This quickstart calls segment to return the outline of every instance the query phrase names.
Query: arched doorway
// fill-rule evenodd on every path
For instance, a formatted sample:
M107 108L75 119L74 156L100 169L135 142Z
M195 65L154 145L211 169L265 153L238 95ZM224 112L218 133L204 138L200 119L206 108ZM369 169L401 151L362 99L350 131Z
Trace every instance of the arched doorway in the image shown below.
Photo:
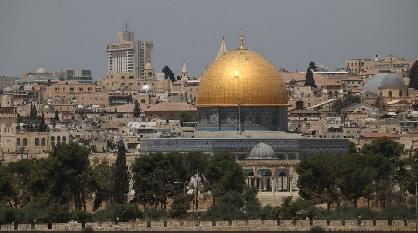
M270 169L264 168L262 168L257 171L257 186L260 192L261 191L268 192L272 191L272 173Z
M279 192L286 192L290 190L290 184L289 173L288 169L284 168L280 168L278 169L277 170L277 177L276 190Z
M255 187L256 186L256 182L253 169L249 168L243 168L243 173L246 178L246 182L247 186L251 187Z

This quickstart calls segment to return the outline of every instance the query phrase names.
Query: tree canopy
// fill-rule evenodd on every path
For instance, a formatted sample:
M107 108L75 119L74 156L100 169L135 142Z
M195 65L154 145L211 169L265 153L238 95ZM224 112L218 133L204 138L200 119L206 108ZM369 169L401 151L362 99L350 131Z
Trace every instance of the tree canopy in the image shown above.
M410 88L414 88L416 91L418 88L418 60L416 60L413 64L410 70L409 75L410 82L409 85Z
M316 69L316 67L315 63L311 61L306 71L305 80L305 86L307 86L316 87L316 86L313 73Z
M114 174L113 191L113 200L115 203L122 204L127 202L127 197L129 190L129 175L128 168L126 162L126 149L123 141L121 140L120 140L117 145L117 156L115 164Z

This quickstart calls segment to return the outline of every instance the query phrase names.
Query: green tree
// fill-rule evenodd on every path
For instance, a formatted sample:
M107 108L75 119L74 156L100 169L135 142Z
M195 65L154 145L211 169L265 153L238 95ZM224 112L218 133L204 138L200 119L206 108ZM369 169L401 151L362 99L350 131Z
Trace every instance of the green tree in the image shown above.
M366 165L366 157L354 154L353 154L341 158L341 164L344 166L339 166L337 170L337 177L338 186L341 191L341 193L347 200L351 200L354 206L357 207L357 200L361 197L369 197L373 194L373 189L374 181L376 177L376 171L372 168Z
M93 219L96 221L116 221L117 218L119 218L119 221L125 222L133 220L140 218L142 218L143 215L141 211L136 204L131 203L127 204L123 204L114 204L105 209L98 211L94 214Z
M381 137L383 138L378 138L373 140L370 144L365 144L361 149L361 153L365 155L378 154L390 159L392 161L397 161L400 157L403 151L403 145L392 140L386 137Z
M381 154L367 154L366 157L366 166L369 167L375 171L375 178L373 181L373 189L376 197L382 207L386 207L392 195L395 186L394 179L394 171L396 167L394 162L389 159Z
M76 209L86 208L85 203L85 195L89 162L88 158L89 152L87 147L83 147L73 143L68 144L62 143L55 146L48 159L48 171L51 184L49 196L49 202L59 205L65 205L73 201L75 210Z
M38 160L21 160L8 164L7 168L13 176L14 180L14 186L16 190L16 204L23 206L31 202L43 202L49 188L49 181L45 158Z
M168 66L164 66L162 70L163 74L164 72L164 77L165 79L169 79L173 82L177 80L176 79L175 76L173 72Z
M126 162L126 149L123 141L121 139L118 143L117 148L117 156L115 164L114 176L113 189L113 200L115 203L122 204L127 202L127 195L129 191L129 175L128 168Z
M109 166L105 164L101 164L94 167L90 167L89 169L87 185L90 193L94 193L93 210L97 210L103 202L111 200L112 195L112 191L114 175L114 166Z
M39 123L38 127L38 131L41 132L47 132L48 130L48 126L45 122L45 118L44 113L42 113Z
M37 112L36 105L31 103L30 116L29 114L30 119L36 119L37 117Z
M226 192L230 191L243 192L245 187L245 179L241 167L237 164L233 155L225 152L220 152L222 153L217 153L209 159L206 177L207 182L205 183L206 189L210 190L212 194L214 201L225 195Z
M299 174L299 178L297 184L299 188L299 195L303 198L308 200L312 200L317 203L327 203L327 207L330 208L330 205L334 203L339 203L339 199L340 195L339 190L337 184L337 169L340 165L339 164L339 157L332 155L315 155L307 158L301 160L301 161L296 168L297 173Z
M241 210L244 206L244 202L242 196L240 192L235 190L227 190L222 197L218 197L218 199L208 210L207 214L210 219L215 220L234 220L243 218L243 213Z
M408 192L412 194L416 194L415 191L415 182L418 182L418 152L417 150L414 154L414 155L409 158L408 157L407 163L409 166L408 175L406 175L407 183L407 188Z
M314 78L313 71L317 70L316 69L316 66L314 62L310 62L305 75L305 86L317 87L316 86Z
M183 195L177 195L179 196L175 196L172 203L170 207L169 215L174 218L179 218L177 219L184 218L187 214L187 210L189 210L191 205L191 200L192 200L191 196Z
M409 81L409 86L410 88L414 88L416 91L418 88L418 60L416 60L413 64L410 70L409 75L410 83Z
M14 207L14 201L17 194L17 192L12 174L4 167L0 166L0 203L4 202L8 203L10 207Z
M152 206L155 208L159 206L166 207L167 199L183 194L185 182L189 180L191 176L195 175L197 170L204 174L207 162L207 156L200 153L189 153L185 154L173 153L167 154L154 154L146 156L142 156L136 160L132 166L132 170L134 182L135 200L146 207L147 206ZM175 184L180 183L184 185Z
M133 112L133 116L136 118L140 117L141 111L139 103L136 101L135 100L135 104Z
M59 121L60 120L59 117L59 112L56 110L54 114L54 119L55 121Z

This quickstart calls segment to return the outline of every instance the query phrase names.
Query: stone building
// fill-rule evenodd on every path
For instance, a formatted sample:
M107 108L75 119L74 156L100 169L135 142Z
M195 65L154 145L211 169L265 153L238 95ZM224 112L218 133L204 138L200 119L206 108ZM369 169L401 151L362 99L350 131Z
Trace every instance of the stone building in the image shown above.
M297 174L295 171L295 167L299 161L295 160L290 160L287 158L280 158L276 156L274 150L268 145L264 143L259 143L253 147L248 157L237 161L242 167L246 180L247 185L255 188L260 192L272 192L274 197L275 192L289 192L291 193L297 189Z
M13 95L1 95L0 98L0 153L2 157L3 154L14 153L16 150L16 118L17 116L15 112Z
M380 58L377 54L374 59L368 58L351 59L347 59L345 63L347 69L350 73L357 74L361 74L365 73L369 70L376 70L377 72L382 71L390 71L398 73L402 73L410 68L414 61L415 60L405 58L401 58L393 55L390 55L386 57Z
M158 104L150 105L143 109L146 118L150 119L157 118L155 119L170 120L181 120L183 115L186 114L190 117L190 119L194 121L196 118L197 113L196 109L193 105L181 102L163 102Z
M76 81L58 81L60 82L53 83L46 87L46 94L43 96L51 102L58 104L74 104L86 106L98 105L103 107L108 105L108 94L103 91L101 87L94 83L88 83Z

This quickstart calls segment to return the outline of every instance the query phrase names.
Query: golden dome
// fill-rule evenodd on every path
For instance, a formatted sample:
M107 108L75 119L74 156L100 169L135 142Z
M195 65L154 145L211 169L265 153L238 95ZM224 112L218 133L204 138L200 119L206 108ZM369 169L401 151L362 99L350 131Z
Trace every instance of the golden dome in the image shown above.
M197 107L214 106L235 106L239 105L246 106L283 106L287 105L288 101L287 89L277 69L268 61L262 56L256 52L244 48L243 43L243 38L241 38L241 44L240 48L226 53L217 59L209 68L203 76L199 88L197 102Z

